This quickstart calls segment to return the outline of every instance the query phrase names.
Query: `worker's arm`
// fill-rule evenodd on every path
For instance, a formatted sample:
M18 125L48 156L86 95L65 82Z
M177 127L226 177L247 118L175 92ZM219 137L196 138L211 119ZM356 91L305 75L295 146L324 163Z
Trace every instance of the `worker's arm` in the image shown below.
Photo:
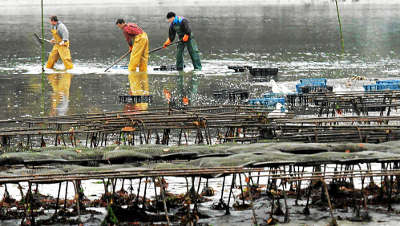
M184 42L188 42L191 35L191 31L188 20L184 19L182 21L183 30L185 34L184 35L182 38L183 43Z
M132 38L124 29L123 33L127 42L128 42L129 47L132 48L133 45Z
M69 32L66 26L62 23L61 22L58 26L58 31L60 35L60 36L64 42L69 41Z
M191 29L189 25L189 21L187 19L183 19L182 21L183 29L184 30L186 35L190 36L191 34Z
M176 34L176 32L172 24L171 25L169 29L169 38L170 42L174 41Z

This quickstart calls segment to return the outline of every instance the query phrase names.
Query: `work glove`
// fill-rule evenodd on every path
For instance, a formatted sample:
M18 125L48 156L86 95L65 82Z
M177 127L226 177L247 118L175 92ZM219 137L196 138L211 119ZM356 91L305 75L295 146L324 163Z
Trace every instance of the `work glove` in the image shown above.
M187 42L189 39L189 35L185 34L182 39L183 42Z
M163 48L166 48L169 44L170 46L171 42L169 38L165 41L165 42L163 46Z
M62 41L58 44L62 46L66 44L64 43L66 42Z
M133 44L132 46L129 46L129 51L131 52L133 48Z
M53 39L51 39L50 42L54 44L56 44L56 41Z

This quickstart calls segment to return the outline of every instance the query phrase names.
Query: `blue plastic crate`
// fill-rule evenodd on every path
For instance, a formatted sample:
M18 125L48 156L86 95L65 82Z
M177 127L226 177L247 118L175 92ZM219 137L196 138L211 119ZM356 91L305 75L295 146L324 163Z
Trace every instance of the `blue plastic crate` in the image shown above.
M378 89L381 90L400 90L400 84L381 84L383 85L378 85Z
M252 99L248 100L250 105L260 105L261 103L261 99Z
M279 103L283 105L285 104L285 98L281 97L283 98L264 98L250 99L249 102L250 105L261 105L269 107L274 107Z
M309 78L305 79L300 79L300 84L306 84L310 85L323 84L326 86L327 83L327 79L325 78Z
M285 105L285 98L276 98L277 103L282 103L280 104Z
M375 91L392 90L400 90L400 84L394 84L396 83L390 84L381 83L381 84L364 85L364 90L367 91Z
M400 84L400 80L379 80L381 81L376 81L376 84Z
M276 93L268 92L270 93L265 93L263 94L263 98L278 98L283 97L286 95L283 93Z
M302 93L302 89L303 87L320 88L326 88L327 86L327 79L325 78L309 78L305 79L300 79L300 83L296 85L296 92L298 93Z
M377 91L377 85L373 84L374 85L365 85L363 86L365 91Z
M269 100L268 101L268 105L266 106L277 106L275 105L279 103L283 105L285 104L285 98L274 98Z
M376 81L376 84L365 85L363 86L365 91L375 91L392 90L400 90L400 80L379 80L381 81Z
M313 83L315 84L310 85L312 84L298 84L296 85L296 89L297 93L302 93L302 88L305 87L318 87L325 88L327 87L326 84L320 83Z

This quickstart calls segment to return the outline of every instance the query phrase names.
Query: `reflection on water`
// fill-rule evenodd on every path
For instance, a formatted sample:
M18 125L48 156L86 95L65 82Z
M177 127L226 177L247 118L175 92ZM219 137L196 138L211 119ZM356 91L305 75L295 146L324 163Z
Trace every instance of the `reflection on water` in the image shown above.
M198 96L198 77L199 76L194 73L185 73L181 72L179 73L178 82L178 91L176 100L175 100L177 105L183 106L190 105L190 103L194 102Z
M129 95L136 96L150 96L148 72L131 72L128 76L129 82ZM144 111L148 109L148 103L129 103L124 106L124 111Z
M41 90L42 83L40 75L0 76L0 119L18 117L27 115L38 116L49 116L79 114L90 112L100 113L105 111L138 110L146 110L150 108L167 107L168 103L165 98L164 89L171 93L171 103L178 107L186 105L193 106L218 103L213 99L213 90L234 89L241 88L251 90L254 96L261 95L266 89L265 84L253 83L247 80L247 75L241 73L229 76L229 78L217 76L205 76L190 72L184 72L171 75L141 73L137 72L132 74L106 76L93 74L87 75L75 75L71 73L53 73L45 76L44 94ZM152 95L152 103L122 105L118 101L120 95L136 95L141 96ZM43 99L44 110L41 103Z
M50 116L60 116L67 115L69 104L70 88L71 84L71 80L73 76L69 73L55 73L47 76L48 81L50 84L52 88L51 103Z
M149 84L148 73L144 72L131 72L128 76L130 87L129 95L138 95L143 96L148 95L150 94L149 89Z

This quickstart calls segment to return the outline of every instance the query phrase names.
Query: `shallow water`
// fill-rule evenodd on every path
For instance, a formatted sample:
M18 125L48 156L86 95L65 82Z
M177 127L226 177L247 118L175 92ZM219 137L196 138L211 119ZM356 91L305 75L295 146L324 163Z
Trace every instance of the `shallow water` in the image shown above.
M40 33L40 9L28 1L22 1L21 5L10 4L0 9L0 119L32 115L65 115L89 112L136 110L168 105L164 95L164 88L172 93L173 101L179 104L184 96L188 97L192 105L220 103L213 99L212 90L243 88L251 91L251 97L256 97L270 89L281 92L293 92L297 80L306 77L326 77L337 91L362 89L362 85L373 81L354 82L351 87L345 85L350 76L365 76L370 79L381 78L395 78L399 76L400 22L400 4L361 4L367 1L340 4L346 53L341 53L335 5L331 4L316 4L314 0L301 3L267 4L263 1L249 6L225 4L211 7L205 4L184 6L174 5L173 10L189 19L200 48L204 70L201 74L191 72L192 66L186 53L185 60L187 67L185 73L153 71L156 66L174 64L174 49L162 50L150 56L149 74L130 74L125 70L116 68L104 74L104 69L128 49L121 32L114 24L115 20L121 17L139 24L149 35L151 49L160 46L166 38L168 25L163 17L172 7L153 0L146 5L104 3L100 5L79 5L75 3L46 5L45 16L56 14L69 28L71 35L71 49L75 68L69 72L48 72L42 77L40 62L40 49L33 37L34 32ZM248 73L235 73L227 69L227 65L247 65L261 67L278 67L280 72L276 83L254 83ZM210 221L215 225L250 223L249 212L233 213L233 218L220 217ZM118 102L118 96L131 94L139 95L153 95L153 102L149 104L123 104ZM325 225L327 221L304 219L289 224ZM50 37L48 24L46 24L46 38ZM378 213L374 218L386 218ZM50 52L50 46L46 46L46 52ZM389 222L383 225L398 225ZM349 222L339 222L348 226ZM64 68L58 63L57 68ZM126 59L121 65L127 64Z
M278 67L280 71L275 88L282 92L294 91L295 81L304 77L325 77L333 79L342 79L337 82L331 80L337 90L361 89L361 86L344 87L347 78L356 75L372 78L398 77L398 69L400 40L398 36L400 21L400 5L384 4L360 4L365 2L340 5L345 43L345 54L341 54L335 6L331 4L317 4L304 2L308 4L268 4L245 6L190 6L174 7L175 11L189 19L201 51L204 68L202 74L194 74L190 71L192 67L187 53L185 57L188 72L180 75L176 72L156 72L152 68L162 65L174 64L174 49L163 50L150 56L148 82L149 92L154 101L149 106L166 106L163 90L168 89L179 102L182 96L188 96L192 104L215 103L212 97L212 91L229 88L242 88L251 90L251 97L256 97L269 90L270 83L255 83L248 79L250 74L242 73L235 74L227 69L227 65L247 65L265 67ZM139 23L148 34L150 39L151 49L160 46L166 38L168 25L163 16L171 8L150 3L145 6L128 5L124 7L110 3L98 5L79 5L73 0L70 5L45 5L45 17L56 13L68 27L71 34L71 49L75 68L67 74L49 72L43 78L40 74L40 49L33 37L34 32L40 33L40 9L37 4L7 5L0 16L1 43L0 48L0 102L3 103L0 109L0 119L29 115L54 115L121 110L134 107L118 103L118 95L128 95L132 89L129 84L129 76L125 69L116 69L104 74L104 68L125 51L127 46L120 31L114 24L116 18L121 17ZM46 24L46 37L50 37L48 24ZM50 51L50 47L46 45L46 52ZM58 64L58 68L62 69L64 65Z

